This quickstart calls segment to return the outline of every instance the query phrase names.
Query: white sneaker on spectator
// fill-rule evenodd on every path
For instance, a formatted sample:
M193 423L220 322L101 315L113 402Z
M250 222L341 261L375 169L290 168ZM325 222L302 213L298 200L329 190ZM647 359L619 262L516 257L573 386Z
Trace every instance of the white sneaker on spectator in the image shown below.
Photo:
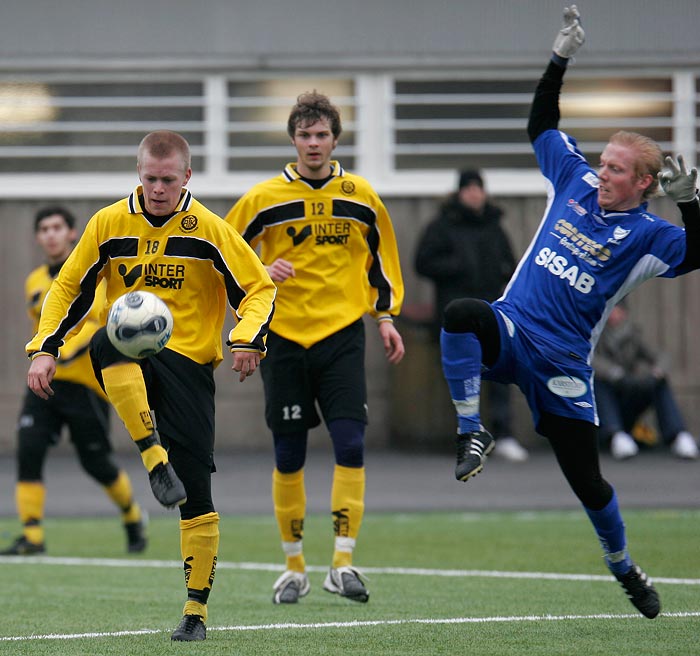
M628 459L637 455L639 451L639 447L633 438L627 433L619 431L613 435L610 446L611 453L614 458L620 460Z
M516 438L508 436L499 438L496 441L494 455L498 456L513 462L522 462L528 459L528 451L518 442Z
M686 431L680 431L671 444L671 453L677 457L684 459L697 459L700 454L700 450L695 440L691 434Z

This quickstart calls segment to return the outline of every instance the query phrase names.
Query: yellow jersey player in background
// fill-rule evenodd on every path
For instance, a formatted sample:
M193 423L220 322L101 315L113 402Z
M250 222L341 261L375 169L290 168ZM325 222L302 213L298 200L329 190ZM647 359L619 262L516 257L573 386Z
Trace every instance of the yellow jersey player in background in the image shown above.
M100 310L97 302L79 332L69 338L61 349L61 358L57 363L54 386L55 394L45 403L27 389L19 417L17 433L17 481L15 489L16 506L23 532L10 546L0 551L1 555L31 555L46 552L45 533L43 525L46 491L43 472L49 448L60 441L62 432L66 426L83 470L101 486L120 511L127 538L127 550L133 553L142 552L147 544L141 507L133 498L132 486L128 474L114 462L109 435L109 404L95 377L88 352L90 339L99 326L97 321ZM64 207L44 207L36 213L34 224L36 241L45 256L45 263L32 271L25 281L25 295L28 313L35 332L38 326L43 302L51 284L71 252L77 237L74 215Z
M335 540L331 566L323 586L325 590L362 603L370 597L358 569L353 567L352 556L364 511L365 472L364 463L364 436L367 419L367 400L364 364L365 342L363 315L370 314L377 323L388 361L396 365L404 355L404 344L391 319L400 313L404 290L393 226L383 202L365 179L344 170L338 161L330 160L341 132L340 113L327 97L315 92L301 95L289 115L287 131L297 151L297 161L286 165L282 174L255 186L236 203L225 219L255 248L259 247L262 261L278 287L275 313L268 341L268 355L261 366L266 402L266 421L273 434L275 463L272 479L273 502L287 568L273 585L273 603L295 603L310 590L302 544L306 508L304 474L308 430L320 424L316 403L331 436L335 458L331 503Z
M29 388L44 400L52 394L51 383L56 366L55 357L65 335L79 323L93 302L99 281L106 280L107 307L128 290L152 291L167 303L175 320L172 335L165 349L142 360L129 360L110 343L104 327L95 332L90 348L93 366L111 402L140 451L155 498L165 507L180 507L180 541L187 593L182 620L170 638L177 641L194 641L206 639L207 604L215 574L219 535L219 517L212 500L211 474L214 469L214 422L215 388L213 370L223 359L221 335L228 306L238 320L227 340L240 381L253 374L265 352L265 339L274 308L275 286L253 250L236 231L195 199L185 186L191 177L190 146L180 134L161 130L145 136L138 149L137 170L141 183L128 197L98 211L89 222L82 237L56 279L45 301L38 333L26 347L32 361L28 375Z

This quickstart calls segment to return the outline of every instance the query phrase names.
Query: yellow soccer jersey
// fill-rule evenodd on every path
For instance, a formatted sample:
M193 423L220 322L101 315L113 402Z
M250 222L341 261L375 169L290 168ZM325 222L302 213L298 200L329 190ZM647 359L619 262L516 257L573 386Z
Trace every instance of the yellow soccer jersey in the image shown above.
M222 358L221 338L227 303L238 320L229 334L229 342L239 349L254 349L265 353L265 339L274 308L276 288L255 253L234 229L200 203L185 188L174 213L168 217L153 217L145 214L142 205L142 189L140 185L129 197L99 211L91 218L81 238L57 277L45 301L37 335L26 345L29 354L39 351L55 354L67 333L81 322L92 303L98 281L105 279L107 301L100 324L105 322L107 311L115 299L128 291L138 290L154 292L168 304L174 319L173 332L167 347L201 364L210 363L218 364Z
M100 326L99 319L101 312L99 305L104 303L104 285L100 285L97 295L97 301L91 309L85 321L77 333L69 335L60 351L60 357L57 362L55 379L87 386L97 392L102 398L107 399L95 377L88 350L91 337ZM60 267L50 267L44 264L31 272L25 282L25 295L28 313L33 325L34 333L38 328L43 302Z
M260 245L260 257L267 266L280 257L292 263L296 275L279 284L274 318L271 327L276 333L307 348L341 329L368 313L378 320L398 315L403 301L404 290L394 231L389 215L380 198L364 178L344 171L338 162L333 161L334 175L317 189L300 177L294 164L288 164L281 175L256 185L239 200L225 218L255 249Z

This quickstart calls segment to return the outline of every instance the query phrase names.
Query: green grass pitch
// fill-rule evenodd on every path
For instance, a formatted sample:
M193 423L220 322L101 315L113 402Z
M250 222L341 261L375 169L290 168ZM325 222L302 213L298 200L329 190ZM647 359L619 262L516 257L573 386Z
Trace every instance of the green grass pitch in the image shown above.
M306 522L305 551L313 588L298 605L276 606L271 603L272 584L280 572L282 560L276 527L271 516L222 517L218 572L209 603L208 639L203 644L171 643L169 635L179 620L184 600L184 580L180 558L177 514L160 515L149 523L150 548L140 556L127 556L123 533L117 519L49 518L46 522L48 552L44 558L1 558L4 605L0 625L0 654L120 656L173 654L290 656L337 655L477 654L482 655L659 656L700 654L700 512L690 510L625 512L632 556L648 571L662 597L661 616L650 621L638 614L606 571L594 533L583 512L366 514L354 561L368 575L369 604L356 604L321 590L332 551L331 520L314 514ZM3 517L0 521L0 535L5 543L17 533L17 520Z

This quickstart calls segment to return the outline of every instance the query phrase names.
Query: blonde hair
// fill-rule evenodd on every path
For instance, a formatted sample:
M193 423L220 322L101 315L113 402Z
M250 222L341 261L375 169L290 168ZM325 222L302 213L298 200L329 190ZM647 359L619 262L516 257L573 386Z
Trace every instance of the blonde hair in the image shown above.
M648 174L652 176L652 181L643 194L643 199L648 199L659 195L659 185L657 176L663 166L664 158L661 148L654 140L641 134L622 130L615 133L609 138L609 143L624 146L636 150L638 156L635 161L635 173L640 178Z
M150 154L153 158L162 159L172 156L174 154L180 155L183 161L183 170L186 171L190 168L191 157L189 144L186 139L179 134L171 131L163 130L148 133L142 140L138 148L137 163L140 164L145 153Z

